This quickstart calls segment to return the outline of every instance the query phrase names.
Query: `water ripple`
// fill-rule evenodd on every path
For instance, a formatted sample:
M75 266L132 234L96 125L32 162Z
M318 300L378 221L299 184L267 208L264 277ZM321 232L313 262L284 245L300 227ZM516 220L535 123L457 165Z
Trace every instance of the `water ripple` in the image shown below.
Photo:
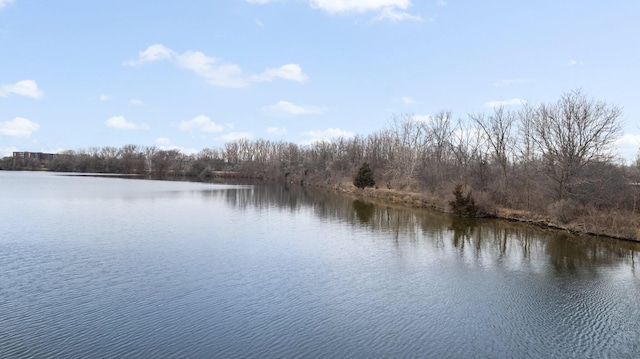
M201 193L202 184L192 191L184 183L174 189L170 183L149 187L121 180L105 194L91 195L113 179L103 179L98 186L90 185L92 178L71 178L84 184L68 193L64 184L40 197L17 185L2 193L4 201L13 199L14 222L0 221L0 358L111 358L134 357L172 358L195 357L238 358L285 357L289 358L466 357L599 357L640 358L640 285L632 259L617 247L612 257L603 246L591 252L583 250L586 245L572 247L535 231L524 240L519 231L480 225L463 238L451 228L449 218L394 208L372 209L371 220L380 220L369 229L358 219L356 226L333 214L354 211L350 203L317 202L312 196L308 205L285 198L280 208L268 192L255 191L256 199L245 193ZM602 253L603 262L593 262L591 253ZM281 196L291 196L293 191L280 191ZM486 238L508 238L500 243ZM241 195L244 205L236 205Z

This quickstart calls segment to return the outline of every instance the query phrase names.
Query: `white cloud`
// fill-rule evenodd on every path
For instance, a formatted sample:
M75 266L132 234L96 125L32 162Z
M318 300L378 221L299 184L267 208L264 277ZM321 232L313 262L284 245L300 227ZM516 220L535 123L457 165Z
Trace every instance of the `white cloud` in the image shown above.
M217 124L213 121L207 116L203 115L199 115L190 120L184 120L180 122L179 127L180 131L187 132L195 131L211 133L218 133L223 131L231 127L230 125Z
M244 87L248 86L247 81L242 74L241 68L235 64L225 62L221 59L208 56L201 52L188 51L176 58L179 66L192 71L198 76L203 78L210 84L214 86L225 87Z
M266 109L271 112L277 113L281 113L293 115L321 114L327 111L329 109L315 106L302 106L296 105L290 102L284 101L279 101L277 104L269 106Z
M224 61L223 59L209 56L199 51L189 51L179 54L165 46L161 44L150 45L146 50L140 52L137 60L129 60L122 63L126 66L136 66L148 62L166 60L170 61L178 66L189 70L196 74L196 76L203 78L210 84L214 86L235 88L246 87L254 83L271 81L277 78L303 83L308 80L308 76L304 74L299 64L286 64L276 69L268 68L261 74L253 75L244 75L239 65Z
M174 51L167 47L161 44L156 44L149 46L146 50L139 52L138 60L128 60L122 63L126 66L137 66L144 63L149 62L157 61L166 59L170 59L178 55Z
M515 84L525 84L535 82L534 80L530 79L525 79L520 78L516 79L505 79L498 81L494 82L493 85L497 87L502 86L507 86Z
M182 147L176 146L171 149L175 149L188 156L197 154L201 151L191 147Z
M112 97L111 95L105 94L101 94L99 97L100 101L109 101Z
M188 155L190 155L195 154L199 152L197 149L193 148L186 148L182 147L172 144L170 140L167 138L159 138L155 140L155 141L158 146L159 149L162 150L167 151L172 150L176 150L183 154Z
M0 122L0 135L6 136L17 137L29 137L33 132L37 131L41 127L36 123L31 121L25 118L17 117L10 121Z
M370 11L379 11L388 8L397 8L405 10L411 5L411 0L308 0L311 6L325 11L329 13L342 13L353 12L362 13Z
M572 59L566 64L569 66L583 65L584 63L584 62L573 59Z
M138 99L131 99L129 102L129 104L136 106L139 106L144 105L144 102Z
M626 133L621 136L616 140L615 145L616 145L618 154L627 161L628 164L634 161L640 152L640 134L632 134Z
M446 6L448 5L446 1L442 0L438 0L436 1L437 5L442 6Z
M402 21L423 21L420 16L409 14L405 10L411 6L411 0L308 0L311 6L327 12L331 14L352 13L378 12L378 14L374 19L374 21L388 20L393 22Z
M128 122L124 116L114 116L105 121L105 125L110 128L128 130L147 130L151 127L145 124L137 124L133 122L129 121Z
M525 100L518 98L512 98L512 99L500 101L491 101L484 103L484 107L495 108L495 107L512 106L520 106L525 104L526 102Z
M413 121L420 122L431 122L433 118L431 115L412 115L411 118Z
M14 155L13 154L13 152L15 152L19 151L17 147L0 147L0 158L1 158Z
M268 68L261 74L257 75L253 75L249 77L250 81L257 82L267 82L271 81L276 78L280 78L301 83L308 81L308 76L302 72L300 65L296 64L286 64L276 69L272 69Z
M253 134L249 132L231 132L229 133L228 133L218 137L219 140L226 142L230 142L241 139L251 139L253 138Z
M302 143L307 144L324 141L329 142L333 139L342 137L345 138L351 138L355 136L355 134L351 132L346 131L336 128L329 128L325 130L315 130L304 132L301 135L309 138Z
M266 133L272 134L283 135L287 133L287 132L286 128L270 127L268 127L266 131L268 132Z
M412 104L416 104L417 102L414 98L410 97L402 97L400 98L394 99L393 101L397 103Z
M0 9L5 7L6 5L10 4L15 0L0 0Z
M403 11L399 11L392 7L384 7L374 19L374 21L380 21L387 20L392 22L405 21L424 21L421 17L416 15L412 15L408 13Z
M200 152L200 151L194 148L188 148L177 146L170 146L172 147L168 149L173 149L177 150L181 153L187 155L194 155Z
M306 0L312 8L318 9L330 14L338 14L357 13L362 14L368 12L377 12L378 16L373 20L388 20L393 22L406 20L413 21L422 21L421 17L407 13L405 10L411 6L411 0ZM246 0L247 3L262 5L278 1L276 0Z
M162 138L158 138L154 141L159 145L166 146L171 144L171 143L170 139L165 137L160 137Z
M32 80L23 80L13 84L0 84L0 97L7 97L11 94L14 94L29 97L36 99L40 98L44 95L43 91L38 88L36 81Z

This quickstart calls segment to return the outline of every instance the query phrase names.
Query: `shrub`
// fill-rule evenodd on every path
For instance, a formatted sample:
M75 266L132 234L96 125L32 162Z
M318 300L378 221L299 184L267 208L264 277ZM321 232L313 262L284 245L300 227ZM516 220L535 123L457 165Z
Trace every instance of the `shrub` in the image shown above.
M373 172L370 168L368 163L365 162L360 168L357 173L354 179L353 184L357 187L362 189L366 187L371 187L375 186L375 181L373 176Z
M463 192L462 184L458 183L455 187L453 192L454 200L450 201L449 204L454 214L465 217L475 217L478 211L478 207L476 204L471 191L467 192L466 197Z
M547 211L550 216L557 221L563 224L567 224L576 219L583 214L583 206L579 205L576 201L569 199L562 199L551 204L547 207Z

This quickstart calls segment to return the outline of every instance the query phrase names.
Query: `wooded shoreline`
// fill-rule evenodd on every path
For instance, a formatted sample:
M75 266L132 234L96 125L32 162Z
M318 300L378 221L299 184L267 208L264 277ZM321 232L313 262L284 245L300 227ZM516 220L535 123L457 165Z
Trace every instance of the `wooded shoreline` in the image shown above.
M454 119L450 111L442 111L426 120L408 114L392 116L388 127L369 135L340 138L303 145L280 141L239 139L225 144L224 148L204 149L196 154L184 154L178 150L130 145L65 151L55 154L22 152L0 159L0 170L47 170L60 172L111 173L207 180L216 177L240 178L312 185L408 205L433 208L446 212L457 212L449 203L455 199L454 190L464 194L471 205L463 215L499 218L580 233L640 241L640 157L631 165L612 155L614 142L621 134L621 108L588 98L579 90L564 94L556 103L523 106L517 111L498 108L487 114L469 114L467 121ZM358 170L366 165L370 178L362 182L363 190L354 185Z
M319 183L305 183L308 185L333 190L337 192L353 195L370 199L384 203L389 203L396 204L418 208L426 208L445 213L452 213L449 205L444 202L448 202L449 198L441 198L437 199L425 195L421 193L409 192L401 192L393 190L377 188L372 188L360 189L348 183L335 184L331 185ZM575 235L586 235L600 237L604 237L621 240L635 242L640 242L640 232L638 236L629 238L605 231L600 231L586 230L577 226L569 226L556 223L551 219L542 217L533 213L516 212L505 209L498 209L495 213L489 214L483 214L476 218L486 218L516 222L542 228L565 231Z
M452 213L448 202L451 198L437 198L420 193L381 188L358 188L348 181L338 183L324 182L308 182L303 180L295 181L290 179L286 180L266 177L262 175L258 175L233 171L212 171L207 177L192 177L181 175L171 175L160 177L144 174L96 173L73 172L77 175L82 174L89 176L119 176L143 179L162 180L176 180L208 182L218 179L244 180L252 184L270 183L293 186L310 186L367 199L384 204L395 204L415 208L429 209L445 213ZM603 231L586 230L577 226L568 226L556 223L551 219L542 217L533 213L516 212L505 209L498 209L493 214L483 213L475 217L511 221L543 228L565 231L575 235L585 235L615 239L634 242L640 242L640 229L637 237L626 237ZM32 169L26 171L38 171L51 172L47 169Z

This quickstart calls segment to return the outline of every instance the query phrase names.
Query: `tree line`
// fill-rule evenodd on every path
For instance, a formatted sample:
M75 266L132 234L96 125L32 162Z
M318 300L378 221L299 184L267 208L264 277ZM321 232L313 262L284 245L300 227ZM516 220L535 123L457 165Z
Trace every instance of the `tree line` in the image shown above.
M194 177L206 178L222 173L262 179L274 179L298 182L330 184L351 184L359 168L366 162L372 172L378 187L403 192L421 192L449 199L455 186L472 191L480 212L488 214L507 209L515 215L519 213L551 217L562 224L583 220L585 229L588 225L624 226L628 228L638 228L637 202L640 178L640 159L628 166L613 155L614 140L620 135L622 110L618 106L589 98L580 89L563 94L556 102L522 106L517 111L499 107L487 113L471 113L466 120L454 118L451 111L441 111L426 120L407 114L393 115L385 128L369 135L341 138L304 145L278 141L241 139L227 143L221 148L203 150L196 154L188 155L174 149L126 145L121 148L107 147L62 152L45 165L51 171L97 172ZM3 169L17 168L10 158L4 158L1 165ZM39 163L18 163L20 169L43 166Z

